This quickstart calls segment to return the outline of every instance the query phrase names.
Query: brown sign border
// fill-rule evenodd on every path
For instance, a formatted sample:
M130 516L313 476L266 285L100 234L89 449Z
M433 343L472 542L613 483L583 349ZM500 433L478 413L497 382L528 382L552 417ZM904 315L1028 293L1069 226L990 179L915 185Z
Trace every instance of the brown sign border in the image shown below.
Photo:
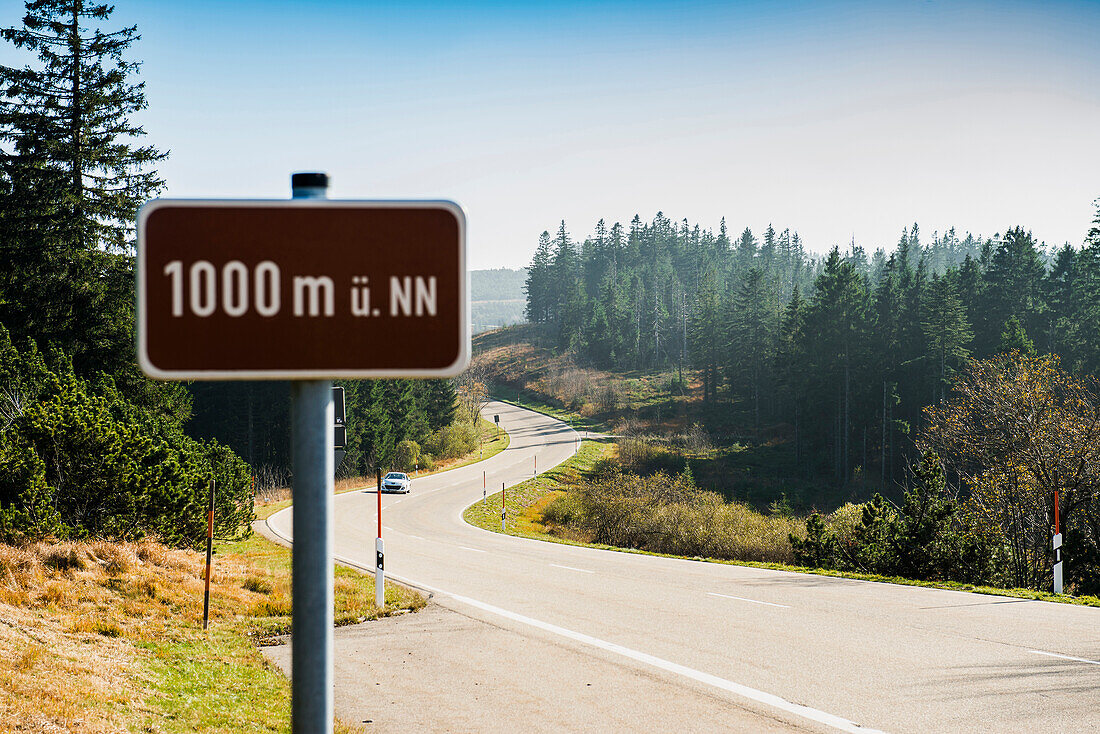
M157 198L146 202L139 211L137 221L137 253L135 270L137 295L137 355L139 366L146 375L154 379L172 381L303 380L316 379L435 378L455 377L466 369L469 363L471 348L469 297L466 264L466 216L461 206L450 200L349 200L305 199L279 200L223 199L214 200ZM316 370L165 370L154 365L148 356L146 273L145 241L146 219L159 207L183 207L208 208L217 206L234 207L335 209L342 208L400 208L445 209L456 218L459 237L459 356L451 365L438 369L409 368L405 369Z

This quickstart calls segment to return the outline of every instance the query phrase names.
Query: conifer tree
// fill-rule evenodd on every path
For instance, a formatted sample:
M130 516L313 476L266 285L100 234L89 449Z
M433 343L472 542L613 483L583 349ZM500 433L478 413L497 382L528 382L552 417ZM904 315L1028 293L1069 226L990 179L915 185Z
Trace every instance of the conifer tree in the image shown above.
M140 65L123 57L138 37L135 25L110 32L99 29L114 9L109 5L75 0L34 0L27 3L23 27L0 30L1 38L38 54L40 68L0 67L0 83L5 97L0 112L0 129L11 148L3 153L5 168L17 176L45 165L33 193L50 203L50 223L63 243L80 251L97 248L119 251L127 248L137 208L164 184L154 171L144 169L166 158L152 146L134 145L145 132L128 118L146 107L143 83L130 83Z
M540 235L539 243L528 269L528 275L525 286L527 300L526 307L526 315L529 322L536 323L545 323L551 320L551 293L553 276L551 270L551 242L549 232L545 231Z
M134 383L136 370L126 368L131 360L132 278L129 251L138 206L160 189L162 182L150 167L166 157L153 147L136 144L145 132L129 118L145 107L143 84L131 81L140 66L125 56L138 37L135 26L112 31L104 29L113 7L81 0L35 0L27 3L22 27L0 30L2 39L36 54L38 64L19 68L0 65L0 248L9 263L0 294L0 320L43 343L55 342L72 354L78 371L123 373L121 381Z
M1014 314L1005 323L1001 335L999 353L1017 353L1025 357L1035 356L1036 352L1034 344L1018 318Z
M690 346L693 364L703 372L704 401L710 403L716 399L719 375L719 368L723 354L723 342L722 309L716 276L712 269L704 274L699 288L698 299L692 321Z
M766 377L769 372L776 328L774 311L768 306L772 300L772 289L765 280L763 270L753 267L746 272L738 289L733 298L728 320L730 331L729 341L730 347L729 370L732 383L751 400L754 433L760 430L762 394L765 390Z
M956 372L965 362L970 354L966 347L973 337L964 308L957 294L953 279L950 274L943 277L934 275L924 294L921 325L929 349L928 356L938 369L938 400L942 400L948 385Z

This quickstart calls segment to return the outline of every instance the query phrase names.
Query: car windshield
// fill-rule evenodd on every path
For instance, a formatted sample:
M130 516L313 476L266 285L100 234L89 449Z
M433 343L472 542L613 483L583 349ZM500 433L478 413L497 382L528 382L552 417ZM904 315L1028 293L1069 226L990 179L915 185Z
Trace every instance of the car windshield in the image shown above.
M385 479L406 479L406 475L401 473L390 473L385 476Z

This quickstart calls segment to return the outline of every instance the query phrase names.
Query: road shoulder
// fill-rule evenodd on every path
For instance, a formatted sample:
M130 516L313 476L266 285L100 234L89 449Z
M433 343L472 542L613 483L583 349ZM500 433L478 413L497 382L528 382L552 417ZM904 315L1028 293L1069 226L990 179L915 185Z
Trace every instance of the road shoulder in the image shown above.
M722 697L564 644L488 622L432 602L418 613L337 629L335 633L335 697L337 717L373 732L446 731L511 732L582 732L674 730L688 732L782 732L815 731L742 707ZM290 646L264 647L264 655L289 675Z

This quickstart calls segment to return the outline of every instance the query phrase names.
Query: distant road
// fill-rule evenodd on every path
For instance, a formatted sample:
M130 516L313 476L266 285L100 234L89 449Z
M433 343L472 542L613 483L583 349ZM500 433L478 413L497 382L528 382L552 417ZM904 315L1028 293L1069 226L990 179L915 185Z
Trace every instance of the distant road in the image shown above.
M467 654L448 653L445 624L426 637L402 631L419 615L394 621L396 634L443 645L433 656L458 670L465 665L485 678L485 687L511 685L517 704L548 717L527 728L522 711L484 712L488 719L451 721L447 728L462 730L576 729L585 721L591 730L666 730L964 732L1100 731L1100 609L605 551L520 539L480 530L461 521L462 509L482 497L482 471L486 472L489 493L522 481L561 462L573 453L577 434L560 421L506 404L492 402L483 413L498 416L512 438L510 448L487 461L414 481L411 494L383 498L387 574L432 592L435 602L482 631L452 629ZM338 558L370 570L373 565L376 497L372 490L336 496L336 551ZM391 704L420 729L445 715L401 704L396 693ZM292 536L292 512L288 509L269 518L269 529L285 539ZM426 664L390 682L408 687L432 670L445 682L448 674ZM356 648L362 658L395 642ZM451 705L442 689L434 705ZM566 683L590 681L575 691ZM563 710L553 719L555 699Z

